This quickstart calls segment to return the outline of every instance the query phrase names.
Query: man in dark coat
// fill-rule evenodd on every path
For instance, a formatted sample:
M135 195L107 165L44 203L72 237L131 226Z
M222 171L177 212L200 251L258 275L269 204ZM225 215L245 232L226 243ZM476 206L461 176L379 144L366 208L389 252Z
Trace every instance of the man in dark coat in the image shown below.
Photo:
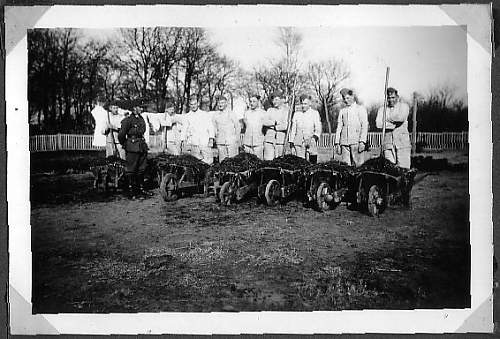
M144 174L147 164L147 159L148 147L145 140L146 123L143 117L141 116L142 110L142 106L137 106L133 108L133 113L122 120L120 130L118 135L118 139L120 143L126 151L126 173L130 197L133 197L137 194L143 195L147 194L144 188Z

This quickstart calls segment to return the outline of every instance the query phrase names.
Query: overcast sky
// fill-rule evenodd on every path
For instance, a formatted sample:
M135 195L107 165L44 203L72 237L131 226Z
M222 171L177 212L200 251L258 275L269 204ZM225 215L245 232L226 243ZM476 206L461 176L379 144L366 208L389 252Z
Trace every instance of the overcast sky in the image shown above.
M456 96L467 102L466 87L467 81L466 34L464 28L459 26L442 26L438 27L327 27L296 28L303 35L301 62L304 66L311 61L320 61L335 58L341 58L350 66L351 76L345 85L355 89L360 99L367 105L383 101L386 66L390 66L390 78L389 85L398 89L401 96L410 99L414 91L426 95L431 87L447 84L456 87ZM266 65L270 60L278 58L280 52L275 43L279 28L268 27L228 28L207 28L210 40L215 43L220 52L239 62L244 69L251 70L260 64ZM118 38L117 30L85 30L83 34L95 38Z
M348 27L340 28L330 27L296 28L303 36L303 53L302 62L327 60L333 58L343 58L351 69L351 76L346 85L354 87L362 101L367 104L384 100L383 96L386 66L390 67L390 86L396 87L402 96L410 98L414 90L426 94L431 87L446 83L456 86L456 96L466 101L466 72L467 68L466 51L466 34L463 28L458 26L443 26L439 27L422 27L354 28ZM220 28L209 28L210 37L218 46L220 52L240 62L242 67L250 70L257 65L278 56L279 51L275 43L278 29L254 27L250 28L233 28L228 29Z

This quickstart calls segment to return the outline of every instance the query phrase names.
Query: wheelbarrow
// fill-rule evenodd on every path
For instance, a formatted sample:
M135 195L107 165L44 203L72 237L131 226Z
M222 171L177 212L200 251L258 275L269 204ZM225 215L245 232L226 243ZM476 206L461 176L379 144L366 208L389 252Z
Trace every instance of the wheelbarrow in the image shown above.
M194 194L203 193L205 189L205 173L209 166L201 161L193 157L184 155L178 156L173 156L171 155L157 162L157 170L158 180L160 183L159 190L162 197L165 201L174 201L181 197L191 196ZM186 161L186 157L193 158L188 161Z
M352 187L354 168L336 161L330 161L330 162L313 165L308 168L305 181L306 189L305 202L320 211L324 211L333 209L341 203L348 194L351 187Z
M287 169L279 167L270 167L266 166L258 169L256 173L259 179L259 183L257 193L260 201L265 201L267 205L274 206L280 203L288 200L302 191L304 186L304 171L301 169Z
M355 196L356 202L360 209L366 211L372 216L378 216L383 213L388 206L401 204L408 206L410 202L410 195L416 173L415 169L402 170L399 175L390 174L382 172L370 170L360 170L357 174L355 180L356 195Z

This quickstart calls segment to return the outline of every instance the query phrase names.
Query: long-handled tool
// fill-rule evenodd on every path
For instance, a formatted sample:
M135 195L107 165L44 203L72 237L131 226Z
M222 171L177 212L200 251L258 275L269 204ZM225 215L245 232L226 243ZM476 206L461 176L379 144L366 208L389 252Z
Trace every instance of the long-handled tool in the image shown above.
M285 145L289 142L288 141L291 125L291 121L294 109L295 103L295 91L298 72L298 70L296 74L295 73L294 81L292 89L292 96L288 113L287 120L287 126L282 154L283 155L285 155L286 149Z
M387 100L387 93L388 83L389 77L390 67L386 67L386 75L384 93L384 97L383 118L383 122L382 133L381 146L380 157L384 157L384 145L386 126L386 120Z
M106 110L107 114L108 126L109 124L110 129L109 133L111 133L112 140L113 146L113 156L116 157L118 153L118 157L119 155L119 153L116 145L113 128L112 128L110 120L110 114L108 110Z

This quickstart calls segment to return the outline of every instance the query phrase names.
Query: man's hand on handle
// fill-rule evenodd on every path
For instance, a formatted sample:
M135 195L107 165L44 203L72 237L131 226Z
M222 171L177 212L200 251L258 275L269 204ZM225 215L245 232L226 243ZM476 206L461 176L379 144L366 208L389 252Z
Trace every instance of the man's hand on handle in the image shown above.
M341 155L342 151L341 146L340 144L335 144L334 146L335 152L336 154Z
M361 141L359 141L358 144L358 153L362 153L364 150L365 152L366 146L365 142Z

